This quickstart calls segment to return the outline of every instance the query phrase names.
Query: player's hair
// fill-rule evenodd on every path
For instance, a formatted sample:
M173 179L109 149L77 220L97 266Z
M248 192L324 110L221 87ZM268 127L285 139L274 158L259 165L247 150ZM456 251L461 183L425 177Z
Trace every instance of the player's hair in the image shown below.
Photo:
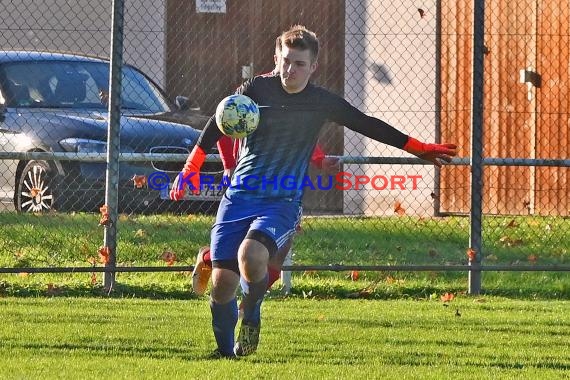
M309 50L311 54L311 58L312 62L316 62L318 57L319 47L319 42L315 33L309 30L304 25L294 25L288 30L283 32L276 40L276 52L281 52L284 45L290 48L305 50Z

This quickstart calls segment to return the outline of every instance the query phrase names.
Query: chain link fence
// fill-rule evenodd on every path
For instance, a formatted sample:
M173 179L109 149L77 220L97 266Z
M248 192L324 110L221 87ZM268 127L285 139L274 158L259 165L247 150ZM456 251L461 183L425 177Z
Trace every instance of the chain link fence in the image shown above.
M343 157L340 173L309 169L315 190L305 191L304 233L295 241L296 262L304 264L407 265L540 264L545 256L551 268L565 264L570 246L568 160L570 107L568 103L570 18L566 1L486 1L480 22L484 38L473 37L477 1L373 2L350 0L326 0L277 2L265 0L137 0L126 2L67 0L3 1L0 41L0 194L3 209L0 215L3 267L81 266L105 256L109 231L117 232L117 263L149 263L176 253L179 263L191 264L198 247L209 243L209 229L221 192L213 190L182 202L168 201L168 187L218 102L250 76L272 71L275 38L292 24L303 24L316 32L322 45L314 82L341 95L367 114L378 117L420 140L458 143L460 157L441 170L338 125L325 124L319 142L326 154ZM113 101L110 79L113 15L125 15L120 26L122 71L120 93L120 144L114 146L120 161L118 172L107 185L108 128ZM221 179L222 165L212 155L203 172L215 183ZM482 48L484 69L477 78L473 49ZM118 209L101 209L109 194L118 196ZM166 225L180 228L175 239L159 232ZM482 183L472 183L473 168L481 170ZM472 103L478 93L482 96L482 115ZM480 147L482 162L473 162L473 148ZM367 258L353 259L355 248ZM119 2L123 13L112 13ZM481 230L480 242L472 236Z

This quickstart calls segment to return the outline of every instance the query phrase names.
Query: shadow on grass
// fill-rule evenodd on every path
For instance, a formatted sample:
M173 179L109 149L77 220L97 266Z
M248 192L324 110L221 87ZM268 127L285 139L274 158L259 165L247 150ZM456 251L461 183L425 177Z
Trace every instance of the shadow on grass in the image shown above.
M84 286L80 285L74 286L54 286L47 288L44 286L34 286L2 283L0 286L0 297L76 297L99 298L128 298L151 299L174 299L178 300L191 299L198 299L200 298L188 290L181 289L161 288L156 287L152 289L148 286L130 285L118 284L110 291L100 286Z
M316 288L313 286L308 287L301 284L292 289L291 295L305 298L328 299L360 299L383 300L409 299L416 300L429 299L435 296L438 300L443 293L463 294L467 295L468 293L465 287L440 285L436 286L406 286L383 288L378 288L371 290L366 288L356 291L352 291L345 289L336 289L332 291L326 288ZM570 299L570 286L563 289L554 289L536 288L529 286L528 288L510 287L503 286L499 288L482 289L481 294L472 296L489 296L525 300L566 300Z

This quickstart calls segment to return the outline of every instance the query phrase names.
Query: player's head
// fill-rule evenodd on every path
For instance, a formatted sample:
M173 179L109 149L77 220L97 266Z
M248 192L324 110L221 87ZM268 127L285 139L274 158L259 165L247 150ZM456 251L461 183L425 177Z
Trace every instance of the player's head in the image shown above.
M319 47L318 39L314 32L307 30L304 26L296 25L282 33L276 40L275 55L274 59L281 78L282 85L287 92L294 93L302 91L308 83L310 77L317 67L317 62Z
M284 47L293 48L301 50L309 50L312 62L317 62L319 47L319 42L315 33L309 30L304 25L294 25L289 30L285 31L276 39L275 54L278 55L282 51Z

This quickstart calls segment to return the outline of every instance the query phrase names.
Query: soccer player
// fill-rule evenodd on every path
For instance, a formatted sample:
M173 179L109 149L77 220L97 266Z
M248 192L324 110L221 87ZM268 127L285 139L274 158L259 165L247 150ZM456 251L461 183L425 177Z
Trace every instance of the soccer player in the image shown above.
M237 92L248 96L261 106L260 122L256 130L241 141L239 157L231 183L220 204L211 233L211 254L213 265L210 307L212 316L212 325L217 347L214 353L217 357L233 358L254 353L258 347L261 325L260 305L266 292L268 278L267 267L270 258L289 241L299 223L301 212L302 186L290 186L291 178L296 185L302 183L320 130L326 121L336 122L377 141L396 147L441 167L441 161L450 161L456 154L456 145L423 143L403 133L381 120L364 114L341 97L310 82L310 78L317 68L319 45L317 36L303 26L297 25L284 32L277 41L280 54L275 56L278 75L254 77L243 84ZM173 200L181 198L189 181L193 192L199 189L199 173L206 156L205 152L219 140L221 133L215 124L215 118L211 118L202 132L170 194ZM236 291L240 282L242 287L243 316L236 341L234 333L238 318Z

